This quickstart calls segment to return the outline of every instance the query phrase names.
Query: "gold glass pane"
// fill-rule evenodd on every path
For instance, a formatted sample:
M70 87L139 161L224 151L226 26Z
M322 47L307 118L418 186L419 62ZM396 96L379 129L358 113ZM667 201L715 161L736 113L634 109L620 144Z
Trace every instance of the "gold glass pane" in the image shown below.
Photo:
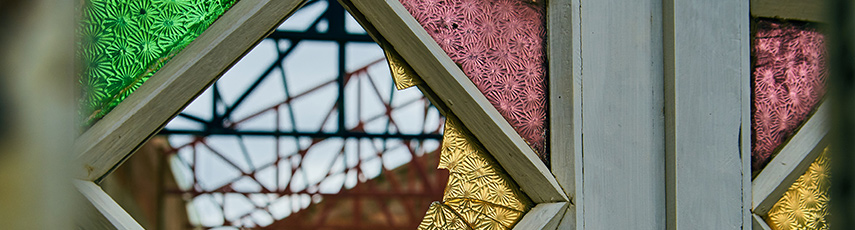
M510 177L476 140L465 129L454 116L448 116L446 121L439 164L438 168L450 170L448 183L441 203L434 202L418 229L511 229L533 205L529 198L520 191L514 181Z
M788 189L784 195L773 207L766 218L766 222L775 230L806 229L828 229L826 217L829 215L828 206L829 195L828 191L830 183L828 147L826 147L818 158L811 164L806 172L796 180L792 186Z
M403 58L391 49L384 48L387 60L393 79L397 89L402 90L422 83L422 81L415 73L409 65L405 62L404 62Z

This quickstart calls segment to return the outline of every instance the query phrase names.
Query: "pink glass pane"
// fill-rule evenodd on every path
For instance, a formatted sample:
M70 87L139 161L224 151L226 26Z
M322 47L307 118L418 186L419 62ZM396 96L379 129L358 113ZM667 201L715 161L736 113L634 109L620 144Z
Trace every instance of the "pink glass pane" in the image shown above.
M753 82L753 116L752 121L754 145L752 151L752 165L753 171L759 171L767 164L776 148L789 138L814 109L824 94L826 77L825 62L824 36L815 29L802 23L792 22L785 22L769 19L758 19L752 54L754 59Z
M463 71L503 116L529 144L548 166L548 155L546 151L546 105L545 28L545 9L541 3L519 0L399 0L433 38L452 60L459 64Z

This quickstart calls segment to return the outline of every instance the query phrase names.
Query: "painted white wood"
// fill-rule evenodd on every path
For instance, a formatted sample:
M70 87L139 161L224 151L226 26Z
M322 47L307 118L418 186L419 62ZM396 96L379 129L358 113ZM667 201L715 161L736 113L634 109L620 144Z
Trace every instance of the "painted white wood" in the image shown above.
M828 107L831 106L826 102L822 102L818 107L816 111L799 129L795 134L763 169L760 173L753 181L753 212L764 217L772 207L783 195L786 191L796 180L800 176L805 172L811 163L815 160L828 144L827 136L829 129Z
M771 230L771 226L770 228L769 226L761 216L754 214L753 214L751 219L752 219L753 230Z
M441 104L461 120L464 125L485 147L509 174L526 194L536 203L567 202L568 198L548 169L529 146L515 131L460 69L435 42L410 14L398 0L355 1L339 0L356 18L364 18L363 27L373 28L394 48L425 82L426 86L420 86L419 89L430 89L430 97L434 103Z
M553 219L549 220L546 225L541 229L546 230L554 230L559 229L559 226L562 221L564 221L564 216L568 214L569 212L568 213L569 208L573 206L574 205L568 202L564 202L568 204L567 205L566 207L562 209L557 213L555 215ZM573 215L573 212L569 214Z
M573 207L575 205L570 204L567 209L560 221L556 229L566 230L579 229L584 229L583 223L580 218L576 218L582 216L583 216L583 208Z
M747 73L745 63L750 63L750 54L745 52L750 43L748 1L740 0L664 0L663 20L665 68L665 118L667 229L693 229L699 226L709 229L728 229L751 228L744 216L749 207L744 204L744 176L751 173L744 171L745 161L749 161L740 147L743 123L744 95Z
M742 178L742 188L743 206L749 208L743 208L743 218L745 223L752 223L752 175L752 163L751 159L753 142L752 137L751 117L752 117L751 111L753 99L752 94L753 94L751 77L752 63L748 61L744 61L742 68L742 75L741 100L742 109L741 118L742 120L741 127L740 148L743 166L742 169L743 174ZM750 57L752 47L750 43L745 45L742 50L743 55L747 55ZM742 28L743 32L749 36L749 38L753 38L750 27ZM744 227L742 229L752 229Z
M520 221L515 225L513 229L518 230L550 230L555 229L563 214L569 204L568 202L556 202L554 203L542 203L538 204L526 213Z
M93 205L83 198L83 201L75 206L76 217L76 221L73 226L77 229L81 229L114 230L118 229L114 225L101 214ZM69 228L70 225L66 225L59 229Z
M78 177L93 181L99 180L117 167L147 140L159 131L162 127L231 66L304 2L304 0L240 0L202 34L162 68L144 84L113 110L84 133L75 141L74 152L79 164L75 169Z
M560 221L560 229L581 229L581 222L575 221L583 219L575 217L584 213L580 210L583 206L582 191L582 176L581 83L580 78L574 78L573 72L578 72L581 68L579 37L580 37L578 20L572 20L579 15L578 1L564 0L553 0L548 2L547 9L547 46L549 69L548 85L549 89L549 109L551 169L552 173L571 201L567 211L563 216L564 220Z
M764 17L816 22L828 23L828 19L826 11L826 1L822 0L750 0L751 8L751 15L757 17Z
M73 183L77 189L110 223L118 229L145 229L134 220L127 212L97 185L90 181L75 180Z
M579 18L581 38L580 58L581 66L573 75L581 80L582 105L583 191L584 204L582 221L585 229L665 229L664 138L664 116L662 24L662 5L660 0L581 0Z
M574 101L573 92L581 89L574 88L572 73L572 37L571 6L569 0L554 0L549 2L547 14L548 18L548 46L549 78L548 82L549 90L549 110L551 165L551 170L564 190L571 199L575 196L575 162L577 150L576 137L576 128L573 124L575 111L573 109Z

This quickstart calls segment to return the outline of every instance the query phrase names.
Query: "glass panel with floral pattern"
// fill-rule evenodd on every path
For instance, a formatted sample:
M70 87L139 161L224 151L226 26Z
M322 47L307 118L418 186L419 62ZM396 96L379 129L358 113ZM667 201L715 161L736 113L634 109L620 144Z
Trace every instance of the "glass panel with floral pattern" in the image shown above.
M450 170L449 180L444 193L442 202L433 202L419 228L420 230L435 229L511 229L533 205L529 199L502 168L464 128L454 116L448 116L444 129L442 148L438 168Z
M542 3L526 0L399 0L449 56L463 71L501 114L528 143L548 166L547 138L546 102L545 27L545 8Z
M767 164L776 149L790 137L815 108L824 95L826 78L825 61L824 36L806 23L781 21L772 19L757 19L752 52L754 63L752 78L753 95L752 124L753 129L752 164L752 171L756 174Z
M83 62L78 78L81 90L79 115L83 126L88 126L108 113L150 77L172 57L202 33L237 0L87 0L82 7L83 17L79 29L80 38L79 55Z
M772 229L777 230L802 229L828 229L827 221L826 219L829 213L828 206L829 196L828 192L830 184L829 163L828 147L826 147L821 154L809 167L807 171L794 182L784 195L773 207L770 211L766 220Z

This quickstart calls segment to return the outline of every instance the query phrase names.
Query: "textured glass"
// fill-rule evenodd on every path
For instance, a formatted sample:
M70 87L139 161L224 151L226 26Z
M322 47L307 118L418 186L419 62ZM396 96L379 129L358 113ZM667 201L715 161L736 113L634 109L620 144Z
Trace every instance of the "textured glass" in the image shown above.
M542 3L518 0L399 0L448 55L464 72L500 113L529 144L548 166L548 156L546 142L547 128L546 109L545 25L545 9Z
M758 19L756 25L756 33L754 38L753 57L754 61L753 80L753 116L752 120L753 134L752 167L754 172L759 172L771 158L775 150L789 138L814 109L824 95L826 78L825 61L824 36L816 30L802 23L790 22L784 22L768 19Z
M827 220L829 212L828 207L829 196L828 192L830 184L830 163L828 153L828 146L822 154L811 164L806 172L796 180L796 182L788 189L784 195L773 207L770 211L766 220L772 229L777 230L804 229L828 229Z
M89 0L84 4L83 17L79 30L81 41L79 52L84 64L79 77L79 83L82 90L80 115L83 125L89 125L106 114L140 86L172 57L197 37L233 4L236 0Z
M409 65L404 62L402 57L390 49L386 49L385 54L394 82L396 86L396 89L401 90L417 85L422 83L422 81L415 73Z
M450 170L449 180L444 193L442 202L433 202L419 228L422 229L511 229L519 220L533 205L509 176L475 139L464 130L462 125L454 117L449 116L446 121L439 164L438 168Z

